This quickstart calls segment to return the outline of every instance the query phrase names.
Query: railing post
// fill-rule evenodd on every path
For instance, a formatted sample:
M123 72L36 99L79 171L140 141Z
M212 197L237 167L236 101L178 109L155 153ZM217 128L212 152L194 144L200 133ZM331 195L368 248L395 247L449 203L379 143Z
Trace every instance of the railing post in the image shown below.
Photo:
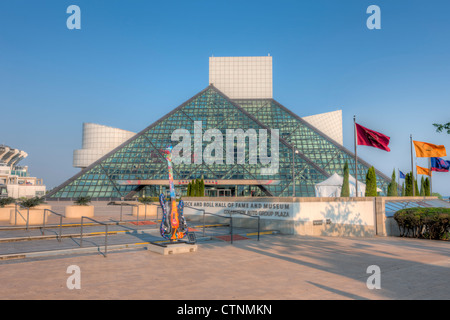
M203 213L203 237L205 237L205 211L206 210L202 209Z
M107 243L108 237L108 224L105 224L105 258L107 255L107 245L108 241Z
M262 217L258 216L257 215L258 219L258 237L257 239L259 242L260 238L260 218Z
M59 235L59 242L63 241L62 240L62 218L63 218L61 214L60 216L60 220Z
M136 205L137 211L137 228L139 225L139 205Z
M231 213L230 216L230 223L231 233L230 231L231 235L231 239L229 240L231 240L231 244L233 244L233 218L231 217Z
M120 215L120 222L122 222L122 216L123 204L121 201Z
M27 216L26 229L28 232L29 228L29 208L27 208Z
M45 219L46 215L46 210L47 210L49 209L44 209L43 220L43 225L42 234L45 235L45 227L46 217Z
M81 217L81 226L80 241L80 247L82 247L83 237L83 217Z

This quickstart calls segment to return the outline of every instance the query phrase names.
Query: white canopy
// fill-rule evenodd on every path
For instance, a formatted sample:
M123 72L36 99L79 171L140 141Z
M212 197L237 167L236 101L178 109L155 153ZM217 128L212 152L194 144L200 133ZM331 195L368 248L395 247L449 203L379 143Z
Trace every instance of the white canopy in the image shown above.
M335 173L326 180L315 185L315 189L316 197L340 197L343 181L343 177ZM349 175L350 197L355 197L356 189L356 181L353 176ZM358 180L358 197L364 197L365 193L366 185ZM377 191L382 191L381 189L377 188Z

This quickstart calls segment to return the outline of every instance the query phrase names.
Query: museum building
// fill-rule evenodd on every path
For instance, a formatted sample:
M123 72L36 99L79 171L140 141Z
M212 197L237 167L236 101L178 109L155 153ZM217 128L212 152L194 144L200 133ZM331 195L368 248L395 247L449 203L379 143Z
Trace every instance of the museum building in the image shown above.
M205 196L235 196L314 197L316 185L336 173L342 176L345 162L349 164L350 174L354 176L355 154L343 146L342 109L316 115L298 116L273 98L272 56L256 57L209 57L209 85L185 102L138 133L92 124L83 124L83 148L74 151L74 163L81 171L48 193L47 200L76 198L82 196L90 196L95 199L131 199L142 195L155 196L168 191L168 173L163 151L169 145L174 146L181 142L173 139L174 133L180 131L190 133L192 138L182 153L185 157L187 153L192 161L184 161L173 166L175 188L180 196L185 195L189 182L202 178L205 186ZM233 138L231 145L211 137L210 132L222 133L225 138L230 130L236 132L240 130L247 135L243 144ZM357 181L365 181L366 173L372 165L358 157L357 162ZM381 195L386 194L390 178L376 169L377 183ZM216 161L199 161L207 150ZM266 160L271 159L270 163L261 161L262 144L266 149ZM253 131L257 134L256 145L250 142ZM211 152L213 139L215 144L215 150Z

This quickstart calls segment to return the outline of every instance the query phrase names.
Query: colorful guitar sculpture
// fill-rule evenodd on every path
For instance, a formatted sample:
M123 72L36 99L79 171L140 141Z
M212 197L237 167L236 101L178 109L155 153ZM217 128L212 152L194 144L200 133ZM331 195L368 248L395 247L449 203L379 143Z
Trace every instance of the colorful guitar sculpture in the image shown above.
M186 234L188 230L187 224L185 219L183 215L183 210L184 204L181 198L177 206L176 201L176 195L173 180L172 155L172 146L168 146L163 152L166 159L168 163L169 181L170 191L170 204L166 203L164 194L161 194L159 198L163 213L162 221L160 227L160 233L163 238L173 241L183 238Z

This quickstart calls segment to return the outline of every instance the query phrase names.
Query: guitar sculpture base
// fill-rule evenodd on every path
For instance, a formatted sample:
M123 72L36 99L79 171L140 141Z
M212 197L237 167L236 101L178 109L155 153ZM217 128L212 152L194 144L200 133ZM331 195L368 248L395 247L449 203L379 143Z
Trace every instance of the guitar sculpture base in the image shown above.
M196 244L190 244L184 241L175 241L173 242L167 242L169 243L162 242L156 243L152 243L148 246L148 250L152 252L158 253L163 255L167 255L185 253L189 253L196 252L198 248Z
M161 241L151 242L151 244L159 246L166 247L167 245L171 245L183 243L190 244L186 241L182 240L168 240L164 241Z

